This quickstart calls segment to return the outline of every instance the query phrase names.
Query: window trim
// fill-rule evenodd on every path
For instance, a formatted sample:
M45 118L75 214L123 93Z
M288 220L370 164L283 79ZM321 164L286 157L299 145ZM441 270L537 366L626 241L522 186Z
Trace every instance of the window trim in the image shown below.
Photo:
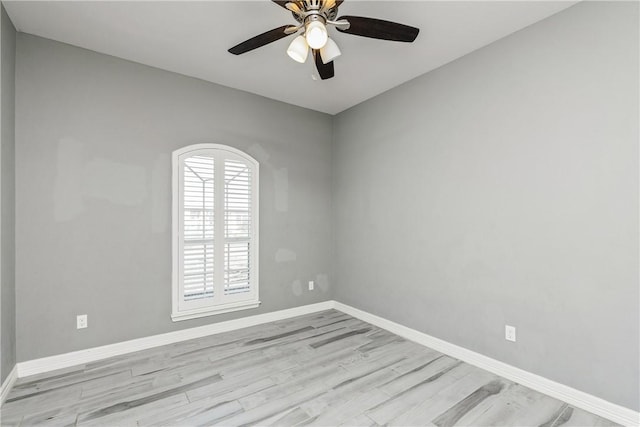
M259 163L247 153L226 145L211 143L192 144L176 150L172 154L172 288L172 307L171 318L174 322L242 310L255 308L260 305L259 294ZM229 152L244 159L252 165L252 209L253 233L251 241L253 248L251 253L254 261L250 265L252 279L251 284L253 296L249 299L180 310L181 293L180 266L181 255L180 250L180 199L182 192L180 185L180 158L192 152L196 153L203 150L219 150Z

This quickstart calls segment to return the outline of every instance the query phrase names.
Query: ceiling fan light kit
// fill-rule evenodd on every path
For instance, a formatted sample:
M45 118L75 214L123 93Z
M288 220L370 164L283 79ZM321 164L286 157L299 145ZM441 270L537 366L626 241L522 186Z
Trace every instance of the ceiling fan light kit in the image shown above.
M301 34L292 41L287 50L287 54L294 60L300 63L306 62L309 50L309 47L305 39Z
M320 49L320 53L323 63L326 64L332 61L341 55L341 51L335 42L330 38L328 38L327 42L324 47Z
M341 52L337 45L328 35L327 26L335 26L339 32L377 39L404 42L413 42L418 35L419 29L398 23L371 18L352 16L345 16L337 18L338 8L344 0L293 0L289 1L271 0L275 3L291 12L298 24L279 27L249 39L229 49L230 53L237 55L245 53L290 35L302 32L291 43L287 49L287 54L294 60L301 63L306 62L311 47L315 64L321 79L325 80L334 77L334 68L333 61L340 56Z
M313 20L306 25L305 30L305 37L308 45L313 49L321 49L327 43L328 37L327 30L324 24L318 20Z

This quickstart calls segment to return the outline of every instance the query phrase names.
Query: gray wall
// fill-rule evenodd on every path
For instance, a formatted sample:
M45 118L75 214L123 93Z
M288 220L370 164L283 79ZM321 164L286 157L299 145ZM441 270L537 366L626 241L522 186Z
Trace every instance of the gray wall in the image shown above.
M16 287L15 280L15 162L14 152L15 146L15 128L14 124L15 98L15 47L16 31L4 9L0 5L0 50L0 95L1 99L0 110L0 269L0 383L4 381L16 363L15 294Z
M334 128L334 289L335 299L635 410L640 409L639 383L638 184L638 3L584 2L338 115ZM504 341L504 324L517 326L517 344Z
M329 299L331 117L257 96L25 34L17 34L16 125L16 245L18 362L25 360L322 301ZM177 148L204 141L226 144L251 153L260 163L260 298L263 304L257 309L174 323L170 320L171 256L171 152ZM75 315L88 313L88 330L75 330ZM306 282L316 278L316 291L308 292Z

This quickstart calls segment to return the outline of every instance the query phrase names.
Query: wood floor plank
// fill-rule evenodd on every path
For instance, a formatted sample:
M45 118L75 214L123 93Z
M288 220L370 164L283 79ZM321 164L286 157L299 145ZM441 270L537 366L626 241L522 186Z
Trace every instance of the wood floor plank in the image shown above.
M566 409L556 421L553 425L553 427L568 426L583 426L606 427L619 427L620 425L580 409L574 408L569 406Z
M484 402L503 391L506 385L506 381L499 379L495 379L481 386L441 414L433 420L433 424L439 427L452 427L458 424L461 418L465 416L472 410L478 407L478 405Z
M186 419L206 413L211 414L213 410L223 405L232 401L237 402L238 399L273 386L274 382L267 378L240 386L230 386L226 389L222 388L218 389L210 388L203 393L205 387L187 392L187 396L191 402L178 408L167 408L157 411L153 414L145 414L138 419L138 426L162 425L167 423L177 425L184 425ZM202 393L197 394L199 398L195 400L190 397L192 393ZM231 411L230 413L218 416L221 417L231 415Z
M235 426L241 426L258 424L271 417L283 411L297 407L302 403L317 396L323 392L320 388L314 387L308 387L291 394L287 394L281 397L272 398L261 405L252 408L232 417L220 420L224 425Z
M264 390L241 399L240 402L246 410L254 409L263 405L267 405L271 401L301 392L309 389L313 389L319 392L326 390L328 386L339 383L342 379L341 374L344 372L334 367L328 367L318 370L301 372L290 379L273 387Z
M567 407L565 403L517 384L512 384L508 391L502 394L492 406L480 413L470 413L464 418L460 420L459 424L472 426L483 425L501 426L520 425L531 425L551 427L553 423Z
M495 379L495 376L487 373L474 371L467 375L461 379L457 379L451 375L443 377L442 386L449 382L444 388L429 390L429 393L436 391L427 400L414 400L415 394L403 400L404 410L395 412L395 417L389 421L389 425L411 425L420 424L437 425L437 421L446 426L454 418L455 414L450 412L457 405L477 390ZM380 417L378 415L378 419L371 417L377 421ZM437 417L447 417L440 419Z
M309 401L303 403L301 406L309 416L319 418L330 408L334 408L352 400L359 395L360 390L373 390L366 394L373 396L387 396L380 391L375 389L376 386L386 382L398 374L387 368L370 367L369 372L365 372L361 374L355 374L351 372L346 372L346 376L341 377L339 383L335 385L328 391ZM381 399L380 402L370 405L372 407L387 399ZM370 408L364 408L363 411Z
M136 395L152 393L156 389L153 378L149 378L145 383L137 384L133 386L130 384L126 384L116 390L112 390L108 393L104 393L89 397L76 400L67 405L61 405L54 408L55 409L39 408L31 411L29 416L24 418L31 420L35 420L34 423L46 422L41 420L66 417L96 410L109 405L116 401L129 398ZM174 384L179 383L179 378L175 378Z
M294 425L306 422L310 419L309 418L304 411L303 411L298 407L294 407L285 410L278 413L261 421L259 425L266 426L287 426Z
M22 412L18 413L8 414L0 409L0 425L4 427L4 426L11 427L18 427L24 418L24 414Z
M446 369L451 369L460 364L457 360L444 355L428 361L421 364L409 371L402 374L398 373L397 377L387 383L380 386L382 390L391 396L393 396L403 392L427 381L431 382L437 380L442 373L446 373Z
M118 426L124 424L137 425L137 419L143 414L149 414L159 410L165 410L168 408L178 408L183 406L189 402L184 392L167 396L162 398L150 400L145 400L139 404L120 406L117 411L110 410L112 407L105 411L94 412L87 414L80 414L76 425L85 427L108 426Z
M5 426L116 426L269 425L280 426L311 425L315 426L340 425L354 426L411 425L446 427L454 425L481 426L485 425L558 427L615 426L612 422L574 408L564 403L412 342L335 310L321 312L127 354L18 380L0 411L0 425Z
M25 416L23 420L21 425L26 426L33 426L50 425L65 426L76 425L77 418L77 414L69 413L53 413L48 416L42 416L45 414L39 414L35 416Z
M427 349L429 351L422 351L421 352L419 348L418 351L409 352L407 359L399 363L391 368L400 374L404 374L422 366L427 363L432 361L445 355L441 353Z
M189 390L187 396L191 402L195 402L204 399L211 401L212 399L221 400L236 400L276 386L277 383L268 376L260 379L253 379L249 377L236 377L230 380L225 380L220 383L216 383L206 386Z
M336 426L355 418L369 409L383 402L388 399L387 395L379 390L375 389L371 389L371 391L362 393L358 392L356 393L352 392L347 395L342 394L339 397L337 392L335 398L324 400L329 404L318 413L312 424L317 425L332 426Z
M202 378L159 389L155 389L151 391L116 401L109 405L98 409L79 414L78 423L111 416L113 414L129 411L135 408L145 406L164 399L168 399L174 396L180 396L184 395L185 404L189 402L185 393L190 389L217 382L222 380L219 374L215 374Z
M347 420L338 425L341 427L361 426L362 427L378 427L379 425L365 414L361 414L357 416Z
M386 386L379 388L390 396L389 400L365 413L379 424L387 424L401 416L407 417L414 422L421 419L431 421L431 419L452 406L460 400L453 401L449 395L438 394L461 380L452 372L458 370L465 372L471 371L477 375L476 370L458 362L454 362L425 379L405 389L393 389L390 394ZM415 409L420 405L424 405L430 408L438 405L443 410L438 410L431 418L427 418L420 412ZM485 373L481 381L493 378ZM399 423L412 424L408 420ZM438 399L433 399L435 395L439 395ZM482 384L474 383L476 387Z
M11 417L15 414L29 415L38 412L52 410L70 405L79 400L81 395L81 387L77 385L72 387L63 389L57 389L40 395L12 400L7 399L2 407L2 412Z
M184 418L181 418L177 421L169 419L154 425L165 426L175 426L177 422L178 425L199 426L204 426L215 425L218 421L243 412L243 408L238 401L223 402L207 408L205 408L197 413Z

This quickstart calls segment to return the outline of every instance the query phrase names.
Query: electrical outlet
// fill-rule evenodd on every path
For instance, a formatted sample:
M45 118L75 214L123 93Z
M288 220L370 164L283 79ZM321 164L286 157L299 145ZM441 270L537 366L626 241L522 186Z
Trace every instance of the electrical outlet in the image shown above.
M84 315L78 315L77 318L77 329L81 329L89 327L88 326L88 317L85 313Z
M310 290L314 290L314 281L309 281L308 284L308 289Z
M509 341L516 342L516 328L513 326L505 325L505 339Z

